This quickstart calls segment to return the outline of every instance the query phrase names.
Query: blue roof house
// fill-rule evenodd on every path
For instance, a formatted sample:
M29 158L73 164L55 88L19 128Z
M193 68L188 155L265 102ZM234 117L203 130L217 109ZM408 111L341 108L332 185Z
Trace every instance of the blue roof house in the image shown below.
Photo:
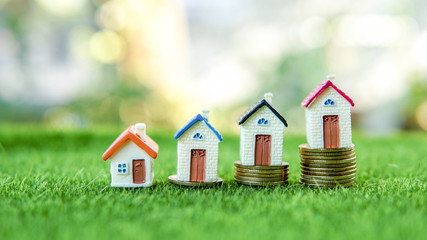
M209 110L203 110L202 113L197 115L175 134L174 139L178 141L177 152L178 150L177 175L177 181L203 182L217 182L218 145L223 139L221 135L209 122Z

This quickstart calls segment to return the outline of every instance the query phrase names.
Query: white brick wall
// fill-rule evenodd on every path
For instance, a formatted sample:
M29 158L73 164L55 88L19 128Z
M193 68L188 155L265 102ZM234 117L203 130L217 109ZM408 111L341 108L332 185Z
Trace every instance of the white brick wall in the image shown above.
M271 165L276 166L281 165L282 159L283 147L284 125L268 107L264 106L251 116L241 125L240 130L240 159L243 165L254 165L255 157L255 136L260 134L263 135L272 135L271 150ZM257 121L261 118L268 120L269 124L267 125L259 125Z
M178 159L177 168L178 180L183 181L190 181L190 172L191 150L194 149L206 149L206 155L205 182L215 182L217 179L218 150L218 145L219 141L217 137L207 125L203 122L200 121L196 123L182 135L178 140ZM197 133L201 133L205 139L202 140L197 140L192 137Z
M350 147L352 144L351 119L351 104L341 95L333 88L329 87L319 96L306 108L307 141L311 148L324 148L323 129L323 116L328 115L339 115L340 140L340 147ZM327 99L331 99L335 102L335 106L325 106L324 103Z
M135 143L130 140L128 140L108 159L111 161L110 166L110 171L112 179L111 186L114 187L146 187L151 186L153 182L154 174L152 170L153 160L145 151L138 147ZM146 175L145 183L141 184L133 184L133 174L132 163L133 159L145 159L145 163ZM128 171L127 174L117 174L117 163L126 163L128 167Z

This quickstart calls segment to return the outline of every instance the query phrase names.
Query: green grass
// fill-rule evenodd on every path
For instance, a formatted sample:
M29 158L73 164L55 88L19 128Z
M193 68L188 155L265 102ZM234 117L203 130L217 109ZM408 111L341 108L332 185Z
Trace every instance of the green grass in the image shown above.
M402 133L389 137L369 137L357 134L354 138L358 160L357 184L349 188L323 189L306 187L298 184L299 171L298 145L305 142L305 136L285 136L285 161L290 162L290 185L266 188L254 188L237 185L233 180L233 162L239 157L239 137L232 135L225 135L220 147L219 174L225 181L221 187L202 189L186 188L168 184L167 177L176 173L176 142L172 139L173 132L162 132L149 134L160 144L159 158L155 160L155 187L139 189L110 189L109 163L101 159L102 153L123 129L115 128L84 130L58 130L35 126L3 125L0 130L0 239L176 239L269 239L274 238L311 239L424 239L427 235L427 196L426 191L427 133Z

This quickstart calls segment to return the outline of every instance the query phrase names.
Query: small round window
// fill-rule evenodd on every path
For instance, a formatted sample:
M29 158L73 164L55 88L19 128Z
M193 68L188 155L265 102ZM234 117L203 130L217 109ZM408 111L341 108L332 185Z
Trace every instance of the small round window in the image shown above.
M202 140L204 138L202 134L198 133L197 133L193 136L193 140L194 139Z
M262 118L258 120L258 124L261 125L268 125L268 120L264 119L266 118Z
M327 99L324 103L324 105L329 106L334 106L335 104L335 102L333 100L329 99Z

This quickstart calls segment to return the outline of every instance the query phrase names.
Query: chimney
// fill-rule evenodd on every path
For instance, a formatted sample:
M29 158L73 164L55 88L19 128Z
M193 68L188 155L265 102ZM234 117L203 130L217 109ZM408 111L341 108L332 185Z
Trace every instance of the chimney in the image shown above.
M272 102L273 94L271 93L265 93L264 96L265 99L271 106Z
M203 108L202 113L201 115L207 120L209 120L209 114L210 110L208 109L204 109Z
M327 76L327 80L332 81L334 81L336 77L336 75L335 74L331 74Z
M145 140L146 132L146 124L142 123L137 123L135 124L136 132L141 138L141 139Z

